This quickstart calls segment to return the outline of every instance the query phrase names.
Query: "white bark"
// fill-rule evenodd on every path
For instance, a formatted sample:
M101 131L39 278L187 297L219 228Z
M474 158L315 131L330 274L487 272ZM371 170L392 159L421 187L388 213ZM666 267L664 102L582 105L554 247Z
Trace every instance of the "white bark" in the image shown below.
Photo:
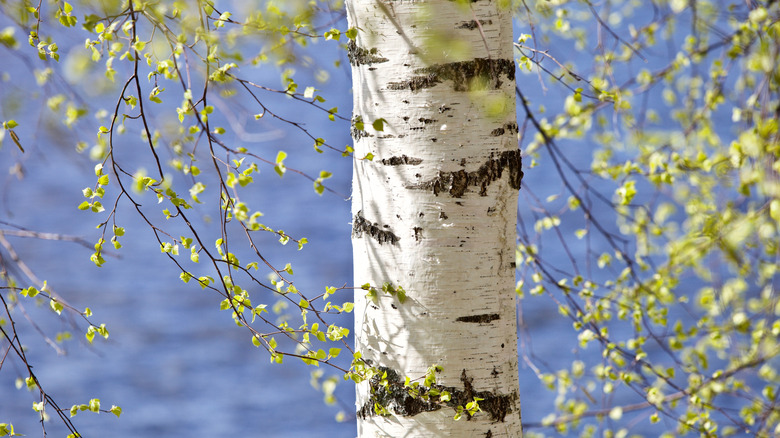
M354 88L354 116L365 124L364 130L354 129L355 159L353 182L353 240L355 285L381 286L386 283L405 288L408 298L405 302L380 291L376 299L367 299L365 290L355 292L355 346L372 365L388 370L389 388L372 393L370 382L360 384L357 391L358 431L360 437L516 437L521 435L517 351L514 257L517 196L521 176L515 112L511 14L490 0L460 3L446 0L407 1L353 0L347 2L349 25L360 29L355 43L350 48ZM403 377L421 378L434 363L443 367L436 384L453 391L453 399L462 405L479 396L483 412L454 422L454 408L403 398ZM392 416L378 416L373 410L374 401L385 403ZM372 129L372 121L385 118L384 131ZM371 153L374 160L360 159Z

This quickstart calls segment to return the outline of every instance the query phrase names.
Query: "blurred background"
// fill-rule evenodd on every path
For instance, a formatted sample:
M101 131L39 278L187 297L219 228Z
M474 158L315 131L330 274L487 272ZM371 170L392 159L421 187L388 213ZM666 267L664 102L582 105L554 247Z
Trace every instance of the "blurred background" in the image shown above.
M106 341L98 336L91 346L84 338L85 321L66 311L60 319L44 303L38 307L30 300L15 309L14 319L28 359L45 390L65 409L99 397L105 410L114 404L123 407L120 420L107 413L80 412L73 420L83 437L192 436L346 437L355 436L353 385L341 379L338 370L321 367L322 374L312 378L314 368L287 357L284 364L272 364L265 350L253 347L248 331L237 327L228 312L218 310L222 296L179 279L179 272L127 198L119 199L115 222L126 229L119 251L107 246L106 263L99 268L89 259L100 233L95 226L105 219L118 192L114 179L106 188L105 213L78 210L84 187L95 187L94 164L107 150L95 140L96 126L107 125L129 69L117 60L115 82L106 80L104 61L93 65L83 41L94 33L57 31L60 62L40 61L27 41L13 2L0 2L0 31L15 35L23 47L0 44L0 119L21 122L15 130L25 150L18 150L7 136L0 150L0 167L9 171L1 176L0 224L6 244L0 251L12 277L29 278L26 267L75 309L91 308L95 324L105 323L111 334ZM274 91L257 90L263 106L274 113L257 120L258 102L245 93L231 94L218 85L210 96L212 126L225 126L224 144L245 148L272 163L261 163L252 183L240 199L263 213L262 223L296 238L306 237L309 242L300 252L295 244L281 245L271 232L257 237L258 249L276 268L291 263L295 287L310 297L324 292L326 287L352 286L349 200L352 158L330 149L317 153L309 134L340 150L350 145L351 81L343 36L340 41L313 40L306 46L289 48L287 62L253 64L250 60L274 41L238 35L230 44L242 78L281 91L292 77L302 90L311 85L341 117L331 121L321 109ZM537 222L558 210L560 235L571 236L589 225L580 212L566 211L567 193L562 174L574 180L590 167L599 146L591 137L572 135L557 142L554 152L574 165L563 168L537 140L520 104L521 150L534 140L536 148L524 157L525 173L520 198L518 233L523 244L536 244L547 262L576 271L579 266L593 281L605 281L619 274L619 267L596 270L597 256L612 247L602 239L567 239L563 246L558 235L538 233ZM526 287L519 303L522 419L538 430L542 419L555 409L557 393L546 388L541 375L570 367L573 361L598 363L602 350L581 347L571 321L559 314L559 302ZM42 435L37 413L30 408L39 395L16 387L28 372L8 356L0 362L0 422L10 422L26 436ZM578 74L590 74L599 51L563 29L546 31L568 17L539 14L537 42L551 55L544 65L557 70L559 61L577 67ZM192 178L170 170L183 160L176 150L179 124L174 110L181 102L180 94L163 95L160 106L147 102L147 114L161 133L160 159L176 190L186 195ZM539 114L565 114L573 92L546 73L520 69L516 79L523 95ZM134 120L126 119L128 133L115 137L115 157L129 173L155 175L155 162ZM632 78L640 68L654 71L665 67L686 35L687 30L666 32L664 44L616 67L623 76ZM195 204L188 218L204 231L204 242L213 242L219 235L216 183L199 195L204 204ZM625 20L611 20L614 30L629 36L631 30L658 19L657 3L613 2ZM318 3L317 30L348 29L341 2ZM150 220L177 237L184 228L166 221L151 192L135 195ZM655 113L660 131L672 125L672 113L666 110L667 94L646 93L641 107ZM316 193L310 180L289 169L280 179L272 164L279 151L287 152L286 167L316 178L323 170L333 173L323 194ZM274 2L220 1L216 9L231 11L236 20L258 11L269 11ZM631 434L653 434L647 410L626 414L622 420ZM576 184L611 199L618 183L590 175ZM50 97L64 95L62 104L91 110L71 126L63 126L62 113ZM589 211L610 233L621 234L617 212L595 206ZM596 136L614 135L616 145L624 140L621 125L614 120L595 126ZM732 139L731 110L714 114L718 134ZM339 379L334 402L325 403L321 382L332 375ZM201 163L205 182L210 174L205 141L190 156ZM515 36L531 33L523 5L518 5ZM603 407L633 402L632 394L624 392L604 397ZM141 78L147 94L153 85L177 88L176 82ZM56 417L45 426L50 436L67 435ZM73 337L54 348L45 341L68 331ZM639 205L655 202L657 194L642 192L633 201ZM255 260L252 250L232 247L242 262ZM630 335L630 325L611 325L616 339ZM271 305L280 300L260 289L249 291ZM336 292L333 303L351 301L351 289ZM616 147L612 152L614 162L636 153ZM681 288L694 292L702 283L693 276ZM534 272L519 263L518 280L527 279ZM73 2L80 16L89 12L89 2ZM335 322L351 329L351 315L335 317ZM277 307L272 318L286 319L290 309ZM55 233L59 239L37 238L30 232ZM267 54L272 60L282 57L277 46ZM675 17L683 22L691 17L685 12ZM630 242L624 245L629 254L637 248ZM297 1L283 6L294 12ZM603 32L595 21L589 29ZM349 367L349 356L340 365Z

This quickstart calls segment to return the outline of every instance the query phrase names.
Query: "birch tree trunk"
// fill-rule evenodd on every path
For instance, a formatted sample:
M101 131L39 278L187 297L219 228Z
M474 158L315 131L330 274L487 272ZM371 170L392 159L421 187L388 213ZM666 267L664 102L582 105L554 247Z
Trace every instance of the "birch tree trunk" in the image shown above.
M520 152L517 148L511 14L492 0L450 1L348 0L348 22L359 31L348 47L354 86L353 136L355 147L352 214L355 285L374 285L379 291L357 290L355 298L356 347L368 364L382 370L381 375L357 385L358 432L360 437L521 437L515 294L515 234L518 190L522 179ZM454 421L457 408L477 399L481 411ZM412 397L403 382L406 376L421 382L420 396ZM432 365L441 367L434 383L421 381ZM436 391L450 393L450 400L442 400Z

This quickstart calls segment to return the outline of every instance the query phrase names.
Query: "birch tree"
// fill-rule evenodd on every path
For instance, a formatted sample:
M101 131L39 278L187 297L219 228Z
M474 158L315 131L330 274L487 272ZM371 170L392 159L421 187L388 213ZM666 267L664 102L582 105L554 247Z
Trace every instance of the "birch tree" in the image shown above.
M514 281L514 255L517 196L522 174L516 134L511 19L509 12L490 0L467 4L441 0L418 2L359 0L348 2L348 20L358 37L348 46L354 86L353 136L355 147L352 212L355 285L365 285L355 293L356 348L365 362L380 371L357 387L358 432L362 437L435 436L521 436ZM452 421L459 416L467 416L469 421Z
M5 170L0 199L0 436L131 436L191 434L190 430L236 436L268 434L350 436L357 426L363 436L518 436L520 424L516 352L522 361L523 436L780 436L780 294L780 67L780 2L772 0L494 0L197 0L0 0L0 164ZM156 375L126 396L128 356L162 364L159 333L177 337L176 356L198 349L204 359ZM224 318L233 335L258 352L256 361L218 354L182 326L182 317L205 329L209 310ZM283 397L264 382L294 374L273 369L301 361L312 368L311 380L319 391ZM82 345L100 350L99 361L48 360L45 351L81 356ZM204 384L230 389L238 381L247 388L223 403ZM179 384L198 390L143 393L174 375ZM513 261L517 263L519 349L514 343ZM510 3L518 35L511 60L509 18L495 3ZM525 173L515 231L515 198L522 174L516 140L522 150ZM322 395L343 425L323 421ZM173 408L176 421L161 425L153 413ZM349 278L350 233L356 254L355 285ZM351 163L355 163L354 209L348 210ZM307 417L288 429L280 411ZM349 95L349 62L354 70L354 114ZM119 358L103 345L107 339L124 348ZM513 87L520 110L514 118Z

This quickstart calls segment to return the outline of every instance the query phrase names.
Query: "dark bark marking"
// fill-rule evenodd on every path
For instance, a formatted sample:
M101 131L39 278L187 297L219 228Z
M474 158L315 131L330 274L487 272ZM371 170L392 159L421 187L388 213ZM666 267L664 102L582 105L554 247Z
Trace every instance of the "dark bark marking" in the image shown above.
M473 323L489 323L495 320L500 319L500 315L495 313L493 314L485 314L464 316L456 318L456 321L462 322Z
M503 126L504 127L497 128L492 131L490 135L496 137L500 136L505 134L506 131L508 131L512 134L514 134L518 132L518 127L516 123L508 123Z
M442 211L441 213L440 211L439 218L442 219L448 219L448 217L444 211Z
M505 416L511 412L511 407L512 401L518 397L517 392L507 395L496 395L488 391L482 391L476 392L473 388L473 378L467 376L465 369L462 369L461 381L464 385L464 393L466 393L468 400L472 400L476 397L483 398L478 404L482 410L490 415L492 421L504 421Z
M475 20L470 20L472 21L464 21L459 23L455 28L462 29L474 30L476 29L481 25L490 25L492 24L492 20L479 20L479 26Z
M424 123L422 124L427 124L435 122L437 120L431 119L429 119L427 118L422 117L418 119L418 121Z
M390 368L379 366L380 373L369 380L371 391L371 397L355 414L363 419L377 415L374 410L374 403L378 403L396 415L410 417L423 412L429 412L438 410L445 406L454 409L458 406L464 406L476 397L481 398L479 405L482 411L488 414L493 422L503 422L507 414L512 413L512 405L519 397L517 391L502 396L489 391L476 391L473 386L473 378L467 376L466 370L462 370L461 379L464 388L446 387L442 385L432 385L439 391L448 391L451 396L451 400L447 402L430 401L431 398L438 401L438 397L430 397L424 398L430 389L422 386L418 387L420 395L416 397L411 396L398 372ZM386 373L387 385L380 385L383 373ZM471 417L466 412L467 418Z
M400 165L419 165L423 160L419 158L409 157L405 155L400 156L394 156L386 159L382 159L381 163L385 165L395 166Z
M347 52L350 64L356 66L367 64L380 63L388 62L390 60L381 56L380 57L378 50L374 48L369 49L358 47L354 40L350 40L347 44Z
M358 115L353 115L351 122L351 127L350 131L352 138L356 141L362 138L374 136L362 129L357 129L357 124L363 123L362 116Z
M414 70L415 76L407 80L398 82L391 82L386 85L388 90L400 90L407 89L414 91L425 88L429 88L447 80L451 80L455 91L467 91L473 88L480 89L492 88L497 90L501 85L501 75L510 80L515 80L515 65L512 59L477 58L472 60L441 64L420 68Z
M379 242L379 244L389 243L395 245L401 239L390 231L382 230L377 223L371 223L362 216L362 211L359 211L355 216L353 220L353 230L352 235L357 238L362 237L364 232ZM390 228L386 224L384 228Z
M416 76L404 82L390 82L387 87L390 90L398 90L409 89L414 91L425 88L431 88L441 81L436 75L431 74L424 76Z
M422 238L422 228L420 227L414 227L413 229L414 233L414 237L416 241L420 241Z
M470 186L479 187L479 196L487 196L487 186L494 181L500 179L505 169L509 172L509 185L518 191L521 187L521 181L523 176L520 150L515 150L502 152L497 158L492 156L486 163L482 164L478 170L470 172L463 170L452 172L439 172L438 176L430 180L405 187L411 189L432 190L435 196L443 192L448 192L452 197L461 198Z

